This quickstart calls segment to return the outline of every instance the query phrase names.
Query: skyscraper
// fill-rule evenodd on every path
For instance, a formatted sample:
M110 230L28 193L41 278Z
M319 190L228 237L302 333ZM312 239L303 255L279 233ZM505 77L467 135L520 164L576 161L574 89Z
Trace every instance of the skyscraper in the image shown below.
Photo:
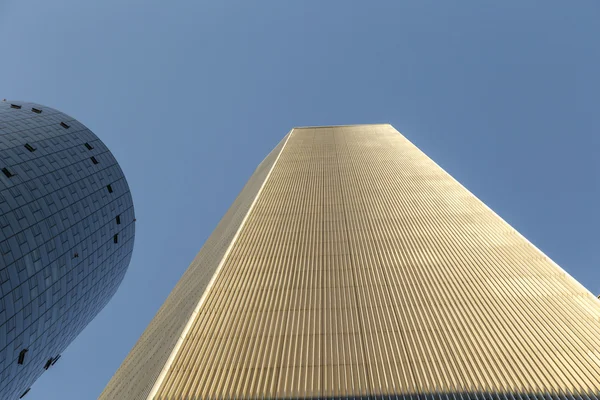
M400 398L430 395L438 398L507 399L530 397L599 399L600 393L600 301L389 125L294 128L262 162L105 389L100 399L273 399Z
M33 382L45 371L56 363L61 353L108 302L122 281L131 257L134 238L134 213L131 195L123 173L109 150L90 130L74 119L54 109L31 103L1 101L0 106L0 400L11 400L24 396Z

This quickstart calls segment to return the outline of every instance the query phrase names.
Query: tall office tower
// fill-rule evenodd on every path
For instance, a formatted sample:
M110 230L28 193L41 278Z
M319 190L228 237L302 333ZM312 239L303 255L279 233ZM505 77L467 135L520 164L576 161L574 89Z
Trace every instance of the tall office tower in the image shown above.
M131 195L124 176L115 159L103 143L85 126L59 111L32 103L1 101L0 109L0 400L10 400L24 397L33 382L57 361L61 353L108 302L122 281L130 260L134 241L134 213Z
M600 303L596 298L389 125L294 128L262 162L101 395L100 399L320 399L383 398L498 399L600 399Z

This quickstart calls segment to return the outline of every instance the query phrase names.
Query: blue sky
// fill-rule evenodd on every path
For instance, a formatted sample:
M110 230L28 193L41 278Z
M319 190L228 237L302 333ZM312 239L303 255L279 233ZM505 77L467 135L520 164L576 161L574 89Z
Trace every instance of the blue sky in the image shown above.
M0 98L38 102L59 109L86 124L109 146L123 168L133 194L137 217L136 248L126 277L114 299L63 354L62 359L35 383L27 399L96 399L259 162L293 126L389 122L595 294L600 292L599 211L600 85L600 4L597 0L559 1L448 2L440 1L296 2L156 1L0 0Z

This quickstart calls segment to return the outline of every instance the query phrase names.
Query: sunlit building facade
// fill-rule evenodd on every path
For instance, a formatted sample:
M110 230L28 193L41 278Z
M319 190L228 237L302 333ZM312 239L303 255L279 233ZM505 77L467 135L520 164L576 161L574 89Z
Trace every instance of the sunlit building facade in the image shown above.
M119 286L130 262L134 239L134 211L130 191L122 171L114 157L98 137L78 121L57 110L37 104L17 101L0 101L0 400L12 400L25 396L36 379L55 364L64 350L107 303Z
M475 399L565 398L598 399L600 394L600 301L388 124L372 125L293 128L259 166L103 392L100 399L287 399L414 398Z

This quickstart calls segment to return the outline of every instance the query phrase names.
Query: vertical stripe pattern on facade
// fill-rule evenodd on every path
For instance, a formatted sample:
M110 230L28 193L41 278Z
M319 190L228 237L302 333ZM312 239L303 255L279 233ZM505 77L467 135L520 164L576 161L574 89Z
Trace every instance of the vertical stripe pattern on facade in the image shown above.
M396 398L429 395L447 398L600 398L600 301L389 125L294 128L229 252L159 386L154 399L268 399Z
M287 135L261 163L256 169L234 202L192 262L160 309L101 394L99 399L116 399L139 400L146 399L165 366L168 362L186 325L218 267L249 210L280 152L287 138Z

